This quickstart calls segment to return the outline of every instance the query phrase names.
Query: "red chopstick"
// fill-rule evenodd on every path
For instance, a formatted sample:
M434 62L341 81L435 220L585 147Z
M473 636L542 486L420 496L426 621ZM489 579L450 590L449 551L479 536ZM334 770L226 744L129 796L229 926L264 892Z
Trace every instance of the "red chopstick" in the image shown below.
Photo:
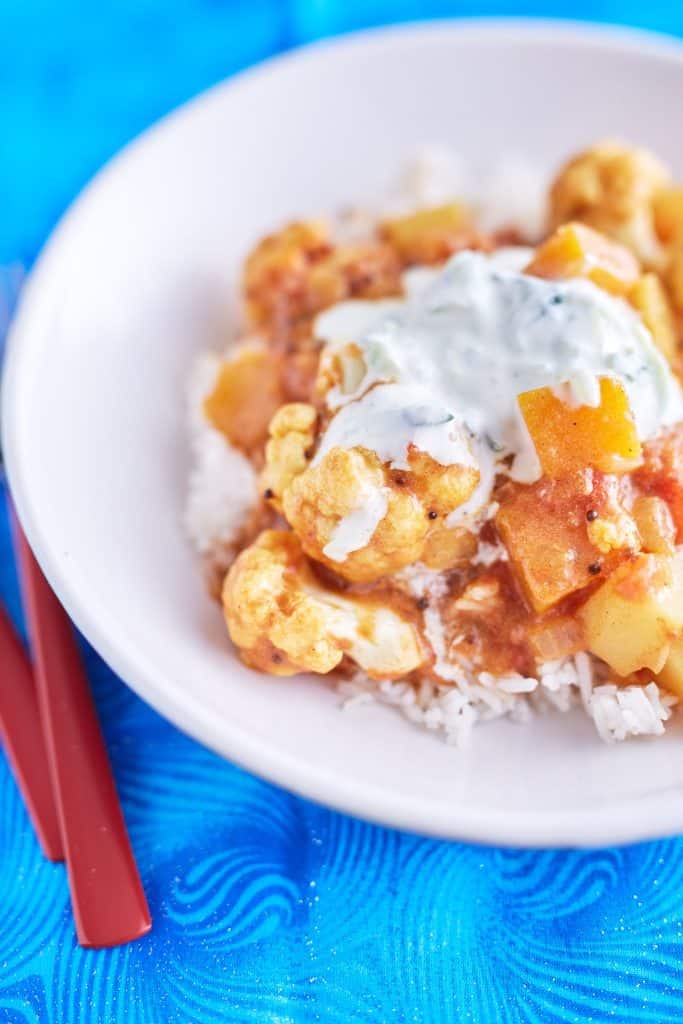
M78 940L85 947L109 947L133 940L150 931L151 918L123 818L104 742L70 621L42 573L20 529L16 523L16 545L26 616L32 643L38 700L65 855Z
M52 861L64 860L60 829L56 812L40 720L32 670L28 656L6 612L0 606L0 732L2 743L45 856Z

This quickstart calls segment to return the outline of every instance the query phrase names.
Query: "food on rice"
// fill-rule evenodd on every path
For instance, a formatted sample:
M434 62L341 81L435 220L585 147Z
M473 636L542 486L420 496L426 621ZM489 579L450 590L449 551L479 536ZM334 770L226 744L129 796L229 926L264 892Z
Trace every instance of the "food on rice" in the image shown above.
M605 741L660 734L683 687L683 431L683 393L678 379L683 322L683 191L653 154L609 141L570 158L546 190L535 175L514 162L507 178L502 168L475 191L462 162L442 149L423 154L406 179L408 188L374 211L348 211L330 226L316 220L293 223L260 242L247 259L244 272L245 332L225 356L202 355L193 378L190 401L195 463L186 513L190 535L207 566L211 591L220 595L229 633L247 665L280 676L301 672L334 673L348 706L373 699L397 707L412 721L461 743L476 721L506 715L524 721L534 709L583 707Z

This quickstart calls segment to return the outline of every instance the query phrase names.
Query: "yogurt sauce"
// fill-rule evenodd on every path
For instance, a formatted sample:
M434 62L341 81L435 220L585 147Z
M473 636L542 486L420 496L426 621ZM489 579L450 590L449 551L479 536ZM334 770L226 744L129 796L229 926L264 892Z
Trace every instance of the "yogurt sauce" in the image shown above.
M454 256L440 272L409 271L406 298L383 303L344 302L318 316L315 334L338 350L352 339L363 356L366 370L353 394L330 393L330 408L341 406L322 439L316 460L333 447L363 446L376 451L383 462L405 469L409 444L428 453L440 464L477 464L482 478L475 495L448 518L451 525L469 522L487 506L496 472L507 472L515 480L531 483L541 475L537 458L516 401L519 393L544 386L569 385L569 394L577 404L596 405L599 401L599 376L617 377L625 388L641 441L652 437L663 426L683 418L683 392L638 315L628 305L585 280L553 282L520 273L526 253L517 260L514 251L506 250L503 258L469 251ZM364 543L359 545L345 528L344 544L334 545L336 558L367 543L368 519L364 517ZM512 455L510 468L499 464Z

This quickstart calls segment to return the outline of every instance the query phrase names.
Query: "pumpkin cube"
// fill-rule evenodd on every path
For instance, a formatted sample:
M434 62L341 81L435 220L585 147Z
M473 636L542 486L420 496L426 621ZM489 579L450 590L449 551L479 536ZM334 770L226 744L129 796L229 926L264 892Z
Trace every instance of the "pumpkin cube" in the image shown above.
M543 244L538 247L532 260L525 270L526 274L551 279L586 278L610 293L618 295L626 295L639 276L639 263L630 250L583 224L576 222L571 222L560 226Z
M672 247L668 261L663 271L663 279L668 291L671 302L680 319L683 314L683 238L680 243Z
M659 673L664 667L674 640L683 628L683 551L671 558L653 554L642 554L616 568L610 577L586 602L578 613L584 624L589 650L605 661L621 677L643 669Z
M659 237L663 242L668 243L677 238L683 238L683 184L664 188L657 192L653 199L652 205L655 228Z
M653 273L648 273L641 276L629 292L628 298L631 304L639 313L645 325L650 331L656 344L669 363L674 363L677 356L677 333L673 315L669 300L659 277Z
M407 215L386 220L381 226L380 232L382 237L396 252L405 264L430 264L442 262L459 249L468 247L474 235L470 210L463 204L456 201L446 204L421 210Z
M544 474L553 478L590 466L607 473L623 473L631 471L641 464L642 450L626 394L621 384L613 378L605 377L600 380L600 404L596 406L571 406L547 387L525 392L518 396L518 403L538 456Z
M616 515L628 516L620 505L616 477L603 477L587 469L555 480L544 478L532 485L510 485L500 496L500 506L496 518L497 529L508 551L511 567L535 612L544 612L569 595L594 583L597 577L608 572L631 554L629 547L615 548L605 553L590 539L589 527L602 520L609 521Z
M221 364L213 389L204 401L204 412L209 422L233 444L247 452L253 452L265 443L271 418L284 400L280 380L279 359L263 344L255 342L243 345Z

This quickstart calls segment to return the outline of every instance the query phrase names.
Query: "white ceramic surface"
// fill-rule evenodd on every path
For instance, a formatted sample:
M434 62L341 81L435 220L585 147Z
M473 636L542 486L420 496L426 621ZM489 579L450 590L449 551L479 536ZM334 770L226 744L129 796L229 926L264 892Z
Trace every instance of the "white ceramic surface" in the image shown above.
M579 715L540 717L528 729L504 721L480 727L467 751L454 750L385 709L365 707L341 714L335 694L321 681L265 678L243 668L230 649L218 609L209 602L180 524L188 464L182 394L193 353L221 338L233 315L235 278L245 250L262 232L292 215L314 212L374 192L390 179L402 157L420 142L442 140L479 161L515 150L547 162L599 137L619 136L649 144L683 173L683 139L678 131L683 90L683 50L668 41L634 34L538 24L460 23L379 32L325 44L268 63L202 96L147 133L107 167L72 207L48 245L29 282L10 340L3 404L5 454L19 513L42 566L80 628L120 675L143 697L184 730L248 768L308 797L371 819L432 834L510 844L599 844L683 831L683 728L673 725L663 741L640 741L608 749Z

